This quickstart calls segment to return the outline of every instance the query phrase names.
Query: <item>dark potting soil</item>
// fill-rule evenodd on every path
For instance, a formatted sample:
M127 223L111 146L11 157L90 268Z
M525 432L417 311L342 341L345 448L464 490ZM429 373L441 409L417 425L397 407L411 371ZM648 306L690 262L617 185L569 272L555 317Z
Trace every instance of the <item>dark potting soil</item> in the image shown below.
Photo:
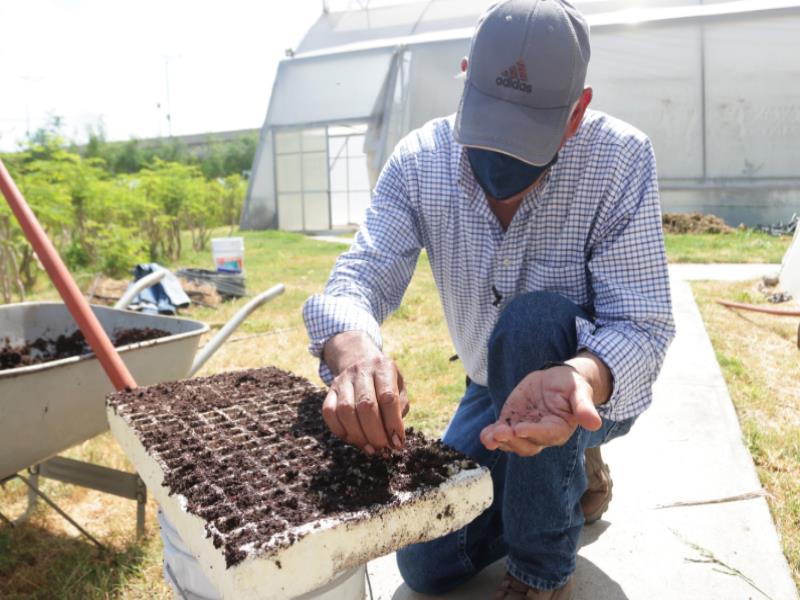
M4 343L0 348L0 371L10 369L44 363L69 357L92 353L91 349L80 330L76 330L72 334L62 335L55 339L38 338L34 341L18 346L12 346L6 337ZM164 337L172 335L168 332L152 328L142 328L138 329L116 329L112 336L112 343L117 347Z
M331 436L320 415L325 393L306 380L275 368L269 367L141 388L109 395L108 403L136 432L144 447L164 468L164 485L172 492L187 497L187 510L206 520L206 530L215 547L223 549L228 567L245 559L244 545L265 549L274 535L324 517L352 518L354 510L368 509L375 511L397 502L397 492L420 492L438 485L459 470L478 467L474 462L441 442L429 440L412 429L407 429L405 448L371 457ZM290 534L272 539L273 548L293 543L296 539Z
M113 341L115 347L125 346L131 344L138 343L172 335L171 333L161 330L153 328L142 328L138 329L123 329L115 330Z

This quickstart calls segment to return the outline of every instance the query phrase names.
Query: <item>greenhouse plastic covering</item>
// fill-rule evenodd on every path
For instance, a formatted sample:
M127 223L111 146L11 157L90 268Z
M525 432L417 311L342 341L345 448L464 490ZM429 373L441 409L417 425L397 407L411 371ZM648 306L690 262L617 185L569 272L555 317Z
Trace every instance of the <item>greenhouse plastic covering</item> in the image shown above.
M306 60L286 61L281 64L277 76L281 84L275 87L270 112L270 125L277 126L364 119L373 114L375 104L388 72L394 49L385 48L371 51L313 58Z
M800 155L795 148L800 132L800 35L800 2L769 0L730 2L579 0L574 3L585 12L592 27L592 56L587 81L594 89L593 107L625 120L648 134L656 149L664 210L700 210L717 213L733 223L778 222L800 208ZM359 138L372 185L397 141L430 119L455 112L464 82L456 78L461 58L468 54L470 33L480 13L490 3L484 0L437 0L323 14L299 45L294 56L281 62L252 174L242 224L245 229L280 228L306 231L331 229L343 223L359 223L360 217L338 215L329 181L338 178L332 142L291 146L287 132L298 131L298 139L328 139L331 127L347 124L367 127Z

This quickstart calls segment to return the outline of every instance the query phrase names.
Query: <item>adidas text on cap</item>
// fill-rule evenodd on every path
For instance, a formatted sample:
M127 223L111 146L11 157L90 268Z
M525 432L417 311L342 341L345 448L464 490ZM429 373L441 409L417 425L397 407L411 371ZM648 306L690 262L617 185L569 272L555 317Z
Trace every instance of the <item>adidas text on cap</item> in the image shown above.
M572 107L583 91L590 54L589 29L584 17L566 0L503 0L490 7L480 19L472 39L465 85L455 124L454 137L460 144L499 151L534 165L546 165L558 151Z

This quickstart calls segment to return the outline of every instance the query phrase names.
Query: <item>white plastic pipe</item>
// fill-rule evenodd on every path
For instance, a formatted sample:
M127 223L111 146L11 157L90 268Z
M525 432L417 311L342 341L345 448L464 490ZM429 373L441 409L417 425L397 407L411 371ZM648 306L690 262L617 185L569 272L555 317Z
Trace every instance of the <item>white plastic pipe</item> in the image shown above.
M284 284L277 284L268 290L255 297L236 313L236 315L229 321L225 325L198 354L195 358L187 377L192 377L207 361L226 340L253 311L283 293L285 290Z
M134 282L117 302L113 306L114 309L126 309L136 296L143 290L161 281L167 275L167 270L161 269L150 274Z

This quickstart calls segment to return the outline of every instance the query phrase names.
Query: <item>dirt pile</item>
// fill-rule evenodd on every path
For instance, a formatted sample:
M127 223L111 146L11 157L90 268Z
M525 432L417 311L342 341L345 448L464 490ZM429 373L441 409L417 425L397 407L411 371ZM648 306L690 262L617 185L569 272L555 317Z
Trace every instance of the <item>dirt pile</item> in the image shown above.
M39 338L31 342L16 346L12 346L9 339L5 338L3 344L0 348L0 371L10 369L38 364L91 353L91 349L80 330L76 330L72 334L60 336L54 339ZM168 332L152 328L143 328L139 329L121 329L115 330L112 336L112 342L115 347L151 340L172 335Z
M726 224L724 220L714 215L695 213L665 213L662 217L663 228L665 233L674 234L684 234L688 233L695 234L725 234L733 232L735 230Z

